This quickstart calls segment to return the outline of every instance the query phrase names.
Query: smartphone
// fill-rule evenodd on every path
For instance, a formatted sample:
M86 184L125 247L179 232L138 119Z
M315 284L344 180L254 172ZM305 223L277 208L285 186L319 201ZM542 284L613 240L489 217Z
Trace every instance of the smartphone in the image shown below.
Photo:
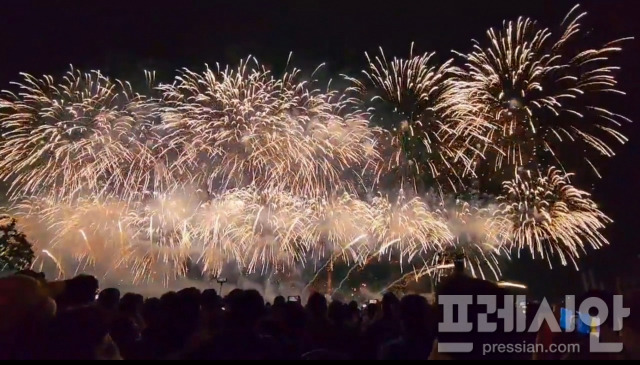
M371 299L370 301L369 299L369 304L378 304L378 300L376 299Z
M298 296L289 296L288 299L289 302L300 302L300 297Z

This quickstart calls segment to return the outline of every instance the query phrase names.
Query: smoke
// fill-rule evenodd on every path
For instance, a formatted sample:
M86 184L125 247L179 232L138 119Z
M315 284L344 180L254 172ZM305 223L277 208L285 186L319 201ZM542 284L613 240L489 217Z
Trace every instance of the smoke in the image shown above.
M381 253L368 231L370 224L365 216L356 217L354 212L365 212L381 194L360 199L352 197L330 203L320 223L305 226L304 210L285 210L267 205L256 206L250 215L245 208L249 201L211 197L196 188L183 187L179 190L151 197L134 209L122 202L105 200L85 202L77 206L65 206L52 202L29 202L13 212L21 228L35 245L37 258L32 267L46 273L49 279L67 279L83 272L96 276L104 287L115 287L152 296L187 287L220 289L214 278L223 276L229 280L222 286L225 294L234 288L259 290L269 301L278 295L307 297L312 290L310 284L326 273L326 265L330 256L343 265L363 265L369 258L383 255L389 259L389 265L400 265L400 275L443 264L440 251L450 251L454 246L465 254L469 271L475 276L498 279L501 275L498 258L502 248L498 245L500 232L493 229L491 219L498 208L493 199L487 197L464 200L453 197L446 199L435 193L411 196L397 191L389 192L387 200L394 210L393 201L417 198L446 225L453 238L452 246L442 246L440 250L424 252L406 261L390 260L403 255L395 248ZM318 230L316 237L330 237L339 242L338 246L316 243L316 249L298 257L297 263L287 261L292 257L287 254L280 258L283 226L300 234L310 230ZM361 286L351 293L354 278L350 269L344 276L335 275L332 295L343 295L345 300L352 298L376 299L380 295ZM192 231L212 232L237 223L243 222L245 240L211 244L219 236L188 233ZM241 262L229 258L224 251L238 248ZM393 234L401 236L412 227L396 226ZM363 282L384 288L380 282L372 283L370 277ZM354 250L353 254L344 256L344 247ZM259 239L251 242L246 241L256 233ZM267 256L265 261L260 261L259 252ZM392 283L398 278L393 276L387 280ZM398 210L384 214L400 214ZM428 275L441 275L439 271Z

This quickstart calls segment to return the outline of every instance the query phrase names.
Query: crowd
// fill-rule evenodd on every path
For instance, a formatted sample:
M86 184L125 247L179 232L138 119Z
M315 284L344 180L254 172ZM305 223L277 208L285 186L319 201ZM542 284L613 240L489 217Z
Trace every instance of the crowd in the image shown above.
M278 297L271 303L267 303L258 291L235 289L223 298L213 289L201 291L193 287L167 293L158 298L148 298L132 293L121 294L118 289L111 288L98 292L99 281L91 276L81 276L62 282L47 282L42 274L26 271L0 280L0 359L65 359L140 360L144 359L247 360L289 359L293 360L344 359L421 360L434 359L569 359L573 358L640 359L640 295L631 295L625 303L631 312L620 333L613 332L611 323L601 323L601 336L614 336L625 344L623 353L597 355L584 353L484 353L484 344L529 343L557 344L585 341L568 333L553 334L543 328L537 333L438 333L438 323L442 318L439 307L430 305L423 296L407 295L400 299L388 292L379 303L370 303L364 308L357 303L328 302L320 293L311 294L306 304ZM492 283L456 274L441 283L437 294L481 294L502 296L506 292ZM439 353L438 341L450 343L474 342L474 350L469 353ZM470 319L482 309L473 307L469 309ZM588 294L608 298L606 292Z

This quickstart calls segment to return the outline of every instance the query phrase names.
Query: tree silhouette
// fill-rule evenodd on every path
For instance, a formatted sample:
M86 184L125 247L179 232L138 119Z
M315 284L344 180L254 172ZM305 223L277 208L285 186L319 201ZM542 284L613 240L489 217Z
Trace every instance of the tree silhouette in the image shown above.
M29 268L34 258L34 252L31 244L27 239L24 233L20 232L17 228L17 223L16 219L6 215L0 215L0 270L20 270Z

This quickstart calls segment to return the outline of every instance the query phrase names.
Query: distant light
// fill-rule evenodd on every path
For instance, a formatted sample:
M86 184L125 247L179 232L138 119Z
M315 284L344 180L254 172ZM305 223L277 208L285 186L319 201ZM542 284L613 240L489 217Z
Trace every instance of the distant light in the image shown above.
M518 110L522 109L523 105L521 101L515 98L512 98L509 102L509 109L514 110Z

